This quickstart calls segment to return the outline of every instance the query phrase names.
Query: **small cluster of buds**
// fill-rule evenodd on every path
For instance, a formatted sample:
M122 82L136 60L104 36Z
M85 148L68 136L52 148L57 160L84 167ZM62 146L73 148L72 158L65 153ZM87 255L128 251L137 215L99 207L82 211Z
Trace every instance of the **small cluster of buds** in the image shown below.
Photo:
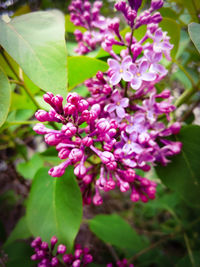
M59 262L61 261L64 266L69 266L76 267L85 266L93 261L93 258L91 254L89 254L89 249L87 248L83 248L83 250L79 244L75 244L75 249L74 254L66 254L67 249L65 245L59 244L55 250L55 244L59 241L57 239L54 235L51 239L51 245L49 246L47 242L42 241L40 237L35 238L31 243L31 247L34 248L35 254L32 255L31 258L34 261L38 261L38 267L48 267L59 266ZM61 260L60 255L62 255L62 259Z

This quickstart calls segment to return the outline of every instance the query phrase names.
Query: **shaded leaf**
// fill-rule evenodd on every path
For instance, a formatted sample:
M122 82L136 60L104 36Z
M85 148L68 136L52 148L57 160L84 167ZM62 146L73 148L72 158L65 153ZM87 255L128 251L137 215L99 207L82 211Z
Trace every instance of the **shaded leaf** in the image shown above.
M8 246L8 245L17 240L22 239L26 239L32 236L31 235L31 234L29 229L27 225L26 218L25 216L21 218L18 222L8 238L5 244L4 243L4 247Z
M198 51L200 54L200 24L196 23L192 23L188 25L188 31L191 39Z
M0 69L0 126L2 126L6 119L9 111L11 95L11 91L9 82L7 77L1 68Z
M180 134L176 136L177 141L181 141L183 145L182 151L179 155L175 156L171 159L171 163L164 167L162 166L157 166L156 169L159 177L165 185L177 192L183 198L189 203L193 205L200 206L199 198L200 190L200 174L199 170L200 154L200 138L199 140L200 132L200 126L194 125L190 125L182 128Z
M33 255L33 250L30 246L30 245L24 242L16 242L12 243L5 248L5 252L8 256L8 262L6 262L6 267L18 267L27 266L25 267L35 266L35 262L30 259L31 255Z
M131 249L135 251L138 251L145 247L145 243L144 242L136 232L131 227L131 226L118 215L117 214L114 214L110 215L98 215L94 217L94 218L90 220L89 225L90 228L93 233L98 236L98 238L107 243L115 246L122 249Z
M81 221L82 215L82 200L80 190L75 180L72 167L70 168L68 167L65 174L59 178L54 178L48 175L48 168L43 168L38 171L34 179L30 193L27 205L27 220L28 226L31 232L35 236L41 236L43 240L49 242L52 236L56 235L60 243L63 243L67 245L70 250L72 248L74 239L79 229Z

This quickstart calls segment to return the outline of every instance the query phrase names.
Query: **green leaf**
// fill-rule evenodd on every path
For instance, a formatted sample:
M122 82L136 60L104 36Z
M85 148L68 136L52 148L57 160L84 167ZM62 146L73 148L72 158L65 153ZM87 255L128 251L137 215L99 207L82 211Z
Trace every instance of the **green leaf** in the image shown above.
M25 216L21 218L18 222L8 238L5 244L4 243L4 247L8 246L8 245L17 240L22 239L26 239L32 236L31 235L31 234L29 229L27 225L26 218Z
M198 10L197 10L195 5L194 2L195 1L181 0L181 4L188 10L190 15L191 15L192 20L196 22L197 21L199 20L197 14L198 14Z
M182 128L181 132L176 138L177 141L181 141L183 145L182 151L179 155L175 156L171 159L171 163L164 167L162 166L157 166L156 169L159 177L165 185L175 191L183 198L189 203L196 206L200 206L199 198L200 190L200 174L199 170L200 154L200 138L199 140L200 132L200 126L194 125L190 125Z
M92 77L99 71L105 72L108 68L108 66L106 62L96 59L84 56L79 56L77 57L68 57L68 74L69 90L73 89L76 86L88 79Z
M49 242L52 236L56 235L60 243L63 243L67 245L70 250L73 245L74 238L75 238L80 226L82 215L82 200L80 190L75 180L72 167L68 167L65 174L59 178L54 178L48 175L48 168L43 168L38 171L34 179L30 193L27 205L27 220L28 226L31 232L35 236L41 236L43 240Z
M31 91L33 95L34 95L40 91L40 88L31 81L27 75L23 72L23 78L25 86Z
M161 8L160 11L159 11L162 16L162 17L166 17L170 18L175 19L179 16L178 15L172 8Z
M179 47L180 35L180 28L179 24L176 23L176 21L170 18L168 18L164 17L160 24L160 28L161 27L163 31L167 31L170 38L170 44L171 42L174 46L172 50L171 49L171 54L172 58L175 58L177 52Z
M193 255L194 264L192 266L191 264L191 260L189 255L184 256L182 259L180 259L176 265L176 267L186 267L191 266L196 267L200 266L200 258L199 251L195 251L192 253Z
M0 66L0 126L2 126L6 119L9 111L11 95L11 91L9 82L7 77L1 68Z
M20 66L29 78L38 86L46 91L51 91L54 93L59 93L65 96L67 81L67 73L66 69L67 65L67 56L64 36L65 28L64 22L65 23L64 17L61 12L54 10L52 11L40 11L16 17L7 23L0 19L0 44Z
M145 247L145 244L138 234L131 228L131 226L118 215L117 214L114 214L110 215L98 215L91 219L89 223L89 226L92 232L100 239L106 243L110 244L122 249L131 249L135 251L138 251Z
M196 23L192 23L188 25L188 31L191 39L198 51L200 54L200 24Z
M33 179L37 171L43 166L43 162L41 157L37 154L36 154L27 162L23 162L18 164L17 166L17 170L24 178L29 179Z
M34 254L34 253L33 249L30 246L30 245L24 242L16 242L12 243L8 246L5 248L5 252L8 256L8 262L6 262L6 267L25 267L35 266L35 262L31 260L30 256Z

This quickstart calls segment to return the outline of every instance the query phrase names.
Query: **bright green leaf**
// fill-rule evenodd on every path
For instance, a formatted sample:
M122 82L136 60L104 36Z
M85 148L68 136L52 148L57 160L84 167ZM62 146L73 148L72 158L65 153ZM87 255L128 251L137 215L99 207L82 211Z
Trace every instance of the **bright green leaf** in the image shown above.
M67 56L64 35L65 29L64 22L64 17L61 12L55 10L51 11L45 11L35 12L13 18L10 22L7 23L0 19L0 43L3 47L20 66L29 78L38 86L44 90L62 94L64 96L66 91L67 79Z
M199 170L200 154L200 126L194 125L184 126L179 135L176 136L177 141L181 141L183 145L182 152L178 155L171 158L171 163L164 167L160 166L156 167L156 170L160 179L161 179L164 184L175 191L190 204L198 206L200 205L199 199L200 189L200 174Z
M37 171L43 166L43 162L41 157L37 154L36 154L27 162L18 163L17 168L17 170L24 178L29 179L33 179Z
M40 91L40 88L31 81L27 75L23 72L23 78L25 86L30 90L33 95L34 95Z
M7 117L9 111L11 95L11 91L9 82L7 77L1 68L0 69L0 126L4 123Z
M191 39L198 51L200 54L200 24L196 23L192 23L188 25L188 31Z
M5 244L4 243L4 247L8 246L8 245L17 240L30 238L31 236L30 230L29 229L27 225L26 218L25 216L21 218L18 222L8 238Z
M167 31L170 38L170 43L174 45L173 49L171 50L171 54L172 58L175 58L176 54L178 50L180 38L180 28L179 24L176 23L176 21L170 18L168 18L164 17L160 24L160 28L161 27L163 31Z
M68 57L68 74L69 90L73 89L76 86L88 79L92 77L99 71L105 72L108 68L108 66L106 62L96 59L84 56L79 56L77 57Z
M52 236L56 235L60 243L63 243L67 245L70 250L73 245L74 238L75 238L80 226L82 215L82 200L80 190L75 180L73 172L73 168L68 167L66 172L63 176L58 178L54 178L48 175L48 168L43 168L38 171L34 179L30 193L27 205L27 220L28 226L30 230L34 236L41 236L43 240L49 242Z
M145 243L129 224L125 221L118 215L117 214L113 214L111 215L98 215L91 219L89 223L89 226L92 232L99 237L98 238L100 239L106 243L110 244L122 249L131 249L135 251L138 251L145 247Z

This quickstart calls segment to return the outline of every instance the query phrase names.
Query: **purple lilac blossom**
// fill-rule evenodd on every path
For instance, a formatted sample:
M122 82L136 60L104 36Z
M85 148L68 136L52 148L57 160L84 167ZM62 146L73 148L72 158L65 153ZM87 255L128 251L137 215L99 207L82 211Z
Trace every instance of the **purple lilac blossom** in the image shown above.
M55 130L45 127L41 122L33 127L38 134L43 134L47 144L56 147L59 157L62 161L59 165L51 168L48 173L54 177L61 177L69 165L73 165L75 174L83 197L83 203L88 205L92 202L96 205L101 205L103 201L102 192L107 192L116 188L123 192L129 191L131 200L135 202L140 200L144 202L155 198L156 188L156 183L138 175L136 170L148 171L157 164L165 165L170 162L169 158L181 151L181 143L169 141L168 137L179 132L181 123L172 122L170 114L175 110L170 90L166 89L158 93L156 89L155 84L161 81L168 72L160 63L164 55L169 61L172 47L166 32L162 32L158 25L160 18L159 12L154 12L164 3L160 0L152 0L151 7L139 14L128 12L133 8L123 1L118 2L115 6L118 11L122 12L130 27L132 22L135 28L139 28L142 24L147 24L147 31L140 40L136 40L129 31L123 39L119 32L119 21L115 18L110 20L101 16L99 12L102 3L97 1L92 5L88 1L74 0L69 8L72 13L72 20L75 24L87 28L89 36L94 27L98 28L96 39L112 57L108 59L109 70L104 73L99 71L95 77L84 82L90 95L84 99L76 93L69 93L64 104L62 96L55 96L51 93L45 93L44 100L53 108L48 112L41 110L37 111L35 115L40 122L53 121L61 124L60 130ZM125 46L119 55L115 54L112 48L114 44ZM82 33L76 32L77 42L84 38ZM87 46L85 41L84 46L90 50L92 45ZM98 34L103 35L103 39L99 38ZM147 42L151 38L153 42ZM165 119L161 122L160 117ZM92 8L93 13L89 14Z
M39 237L37 237L32 241L31 246L34 250L34 254L31 257L32 260L38 262L38 267L42 267L59 266L60 262L60 258L59 255L62 255L62 259L64 263L64 266L73 266L71 267L80 266L86 266L93 261L93 257L92 256L89 252L89 248L82 248L80 244L76 244L75 247L74 254L67 254L66 251L67 249L65 245L61 244L58 245L57 249L55 249L55 246L58 241L58 239L54 236L52 236L50 243L50 247L47 242L42 242L42 239Z

